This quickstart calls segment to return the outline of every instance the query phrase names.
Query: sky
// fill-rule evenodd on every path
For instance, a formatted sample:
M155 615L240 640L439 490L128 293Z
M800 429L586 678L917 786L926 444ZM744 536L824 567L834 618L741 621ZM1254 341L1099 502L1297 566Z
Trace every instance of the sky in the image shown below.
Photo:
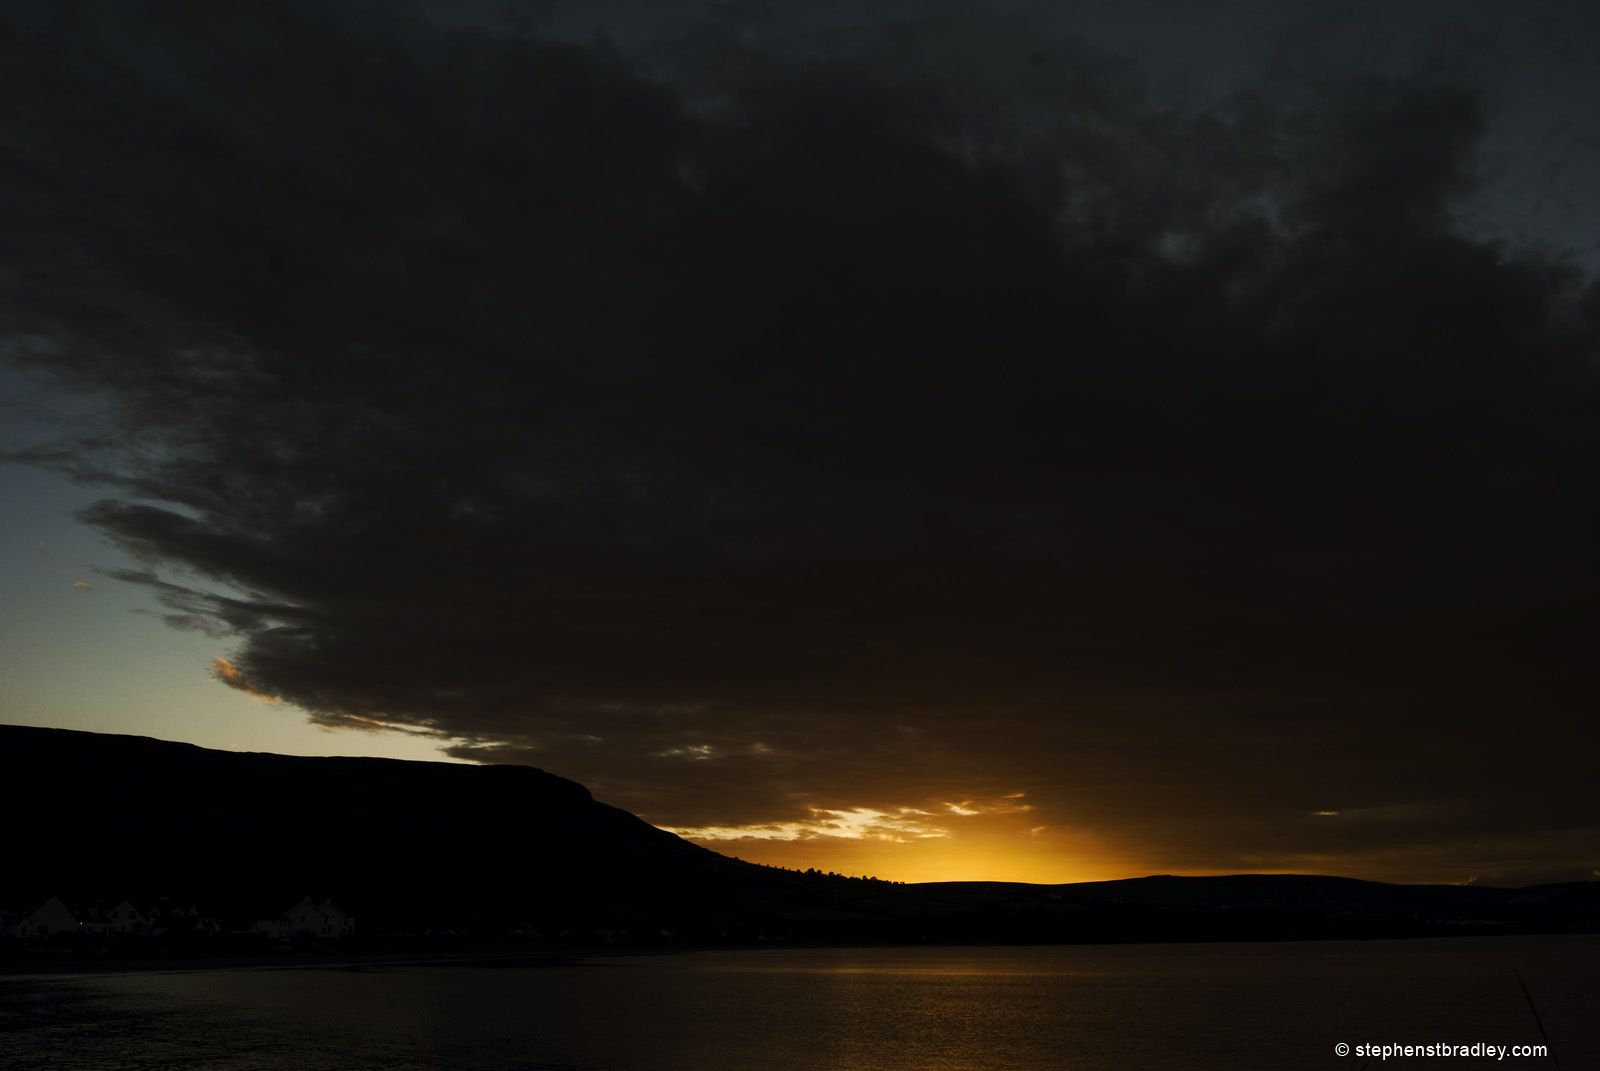
M1301 872L1397 881L1516 885L1600 877L1593 655L1600 615L1600 116L1600 12L1571 3L932 4L303 2L256 5L11 2L0 22L0 719L249 750L533 764L692 840L752 861L905 880L1079 881L1168 873Z

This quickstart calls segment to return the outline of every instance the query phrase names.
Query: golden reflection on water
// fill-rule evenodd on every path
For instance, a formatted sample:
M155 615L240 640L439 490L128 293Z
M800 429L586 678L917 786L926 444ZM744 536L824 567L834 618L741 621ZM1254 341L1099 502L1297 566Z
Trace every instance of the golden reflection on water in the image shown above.
M1095 1071L1174 1067L1190 1071L1338 1067L1334 1043L1459 1040L1523 1043L1541 1040L1511 971L1523 972L1564 1067L1600 1064L1599 936L1233 945L788 949L601 958L561 966L225 971L0 983L0 1008L19 1009L0 1025L0 1066L12 1071L141 1067L145 1071L474 1071L1015 1071ZM1439 1065L1389 1059L1387 1069ZM1522 1059L1521 1069L1552 1065Z

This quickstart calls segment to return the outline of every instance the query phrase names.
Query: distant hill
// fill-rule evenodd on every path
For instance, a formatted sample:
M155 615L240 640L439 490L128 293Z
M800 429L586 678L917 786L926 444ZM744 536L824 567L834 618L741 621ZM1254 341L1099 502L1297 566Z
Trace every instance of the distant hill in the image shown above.
M1022 920L1062 912L1053 927L1060 939L1143 941L1432 936L1480 933L1541 932L1595 932L1600 925L1600 882L1582 882L1509 889L1472 885L1403 885L1317 875L1238 875L1201 877L1163 876L1048 886L995 883L948 883L917 888L962 897L991 916Z
M29 910L54 893L83 898L181 896L237 920L280 911L307 895L331 897L358 918L362 935L443 928L493 936L516 931L580 943L603 933L642 943L750 941L1026 942L1257 939L1593 930L1600 913L1600 881L1509 890L1472 886L1404 886L1320 876L1156 877L1050 886L997 882L904 884L780 870L728 859L599 802L575 782L529 767L221 752L147 738L0 725L0 803L12 821L0 871L0 907Z
M0 803L15 822L0 872L0 899L9 907L26 906L56 892L80 897L183 894L236 914L283 910L304 895L330 896L362 917L364 928L404 925L510 927L533 916L579 925L629 914L629 901L677 899L732 880L721 872L756 869L694 846L619 809L596 802L582 785L529 767L224 752L149 738L0 725Z

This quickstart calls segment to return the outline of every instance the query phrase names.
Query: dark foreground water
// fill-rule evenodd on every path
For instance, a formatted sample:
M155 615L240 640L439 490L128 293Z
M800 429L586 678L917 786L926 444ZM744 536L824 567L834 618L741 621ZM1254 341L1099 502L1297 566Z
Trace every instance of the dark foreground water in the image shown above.
M0 979L0 1067L8 1071L129 1069L214 1071L556 1069L560 1071L857 1071L927 1069L1010 1071L1144 1069L1544 1068L1558 1065L1540 1056L1358 1056L1355 1046L1373 1044L1539 1045L1544 1041L1514 972L1520 970L1562 1069L1600 1069L1600 937L1524 937L1413 941L1156 946L770 950L604 958L564 965L521 967L459 966L246 970L42 979Z

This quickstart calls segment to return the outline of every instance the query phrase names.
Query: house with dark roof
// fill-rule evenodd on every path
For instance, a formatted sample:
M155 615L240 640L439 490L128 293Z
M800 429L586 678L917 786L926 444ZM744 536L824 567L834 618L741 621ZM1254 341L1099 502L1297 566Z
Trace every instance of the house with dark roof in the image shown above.
M44 936L61 933L104 934L108 929L108 922L96 904L70 904L58 895L54 895L42 905L23 919L18 927L18 937Z

